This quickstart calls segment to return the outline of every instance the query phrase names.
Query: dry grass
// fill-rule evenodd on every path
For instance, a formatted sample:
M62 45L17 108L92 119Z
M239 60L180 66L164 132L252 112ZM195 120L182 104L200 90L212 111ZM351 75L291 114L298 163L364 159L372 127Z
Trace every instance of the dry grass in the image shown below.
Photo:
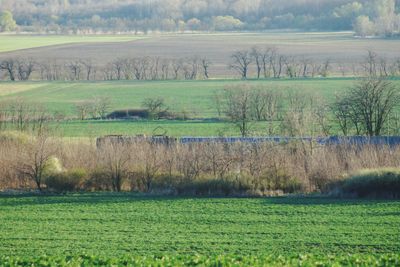
M398 168L400 164L400 148L366 146L362 148L343 146L319 146L315 144L298 142L286 144L211 144L175 144L170 146L146 143L122 144L108 144L100 149L96 149L95 145L84 141L64 141L60 139L51 139L43 149L53 152L52 158L57 158L62 165L61 169L65 172L84 169L86 174L76 187L80 190L100 190L156 192L173 194L248 195L267 195L284 193L325 191L332 182L339 180L360 169L390 167ZM0 189L19 188L35 188L34 182L21 172L20 167L35 164L21 161L32 158L32 139L25 141L10 134L8 138L0 138L1 145L0 156ZM21 157L22 153L27 157Z

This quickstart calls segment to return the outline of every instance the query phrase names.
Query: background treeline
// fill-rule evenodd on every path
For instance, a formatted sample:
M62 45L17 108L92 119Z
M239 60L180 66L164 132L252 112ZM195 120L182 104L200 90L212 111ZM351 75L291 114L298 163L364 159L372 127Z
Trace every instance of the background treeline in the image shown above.
M400 149L383 146L372 146L354 147L346 145L340 146L319 146L310 142L296 142L284 144L265 143L261 144L217 144L213 143L195 144L158 144L146 142L128 143L108 142L99 147L84 141L70 142L48 137L44 130L38 135L33 136L20 134L2 133L0 137L0 189L20 188L27 189L47 190L59 192L72 191L131 191L151 193L197 195L232 195L253 196L276 195L287 193L330 192L337 186L339 181L358 170L368 168L397 167L400 163ZM396 171L389 172L381 182L369 178L370 184L362 182L361 187L367 194L373 192L389 197L398 195L400 176ZM357 187L355 183L344 183L349 191Z
M118 1L94 0L22 0L18 1L8 0L1 0L0 9L4 13L0 20L0 30L5 31L16 30L38 32L67 33L122 32L136 32L165 31L169 32L186 31L222 31L245 30L290 29L315 30L348 30L355 29L359 36L373 35L390 36L399 34L400 23L399 10L399 0L281 0L172 0L168 1L158 0L122 0Z
M38 80L45 80L49 81L66 80L74 81L83 80L189 80L208 79L217 76L213 72L213 61L205 57L200 57L195 55L191 57L170 59L158 57L131 57L117 58L107 63L100 63L90 59L62 60L35 60L31 58L8 58L0 59L0 79L15 81ZM400 75L400 58L389 58L383 57L372 51L368 51L366 56L357 62L349 63L339 62L329 58L324 60L303 56L297 56L282 54L277 47L254 47L248 50L237 51L232 54L226 69L234 75L243 79L255 78L259 79L272 78L276 79L283 78L307 78L337 76L373 76L392 77Z

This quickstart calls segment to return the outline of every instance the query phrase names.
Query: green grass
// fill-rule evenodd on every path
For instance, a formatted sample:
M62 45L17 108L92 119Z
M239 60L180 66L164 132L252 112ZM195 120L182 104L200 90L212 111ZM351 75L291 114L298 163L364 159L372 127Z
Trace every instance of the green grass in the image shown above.
M0 258L0 265L7 267L10 266L41 266L45 267L50 266L173 266L177 267L190 266L211 266L215 267L230 266L250 266L254 267L261 266L279 267L286 266L301 266L305 267L324 266L364 266L368 267L375 266L400 266L400 255L392 254L386 255L349 255L337 257L333 256L324 256L302 255L292 257L260 256L233 256L229 255L207 256L202 255L188 256L152 256L142 257L132 256L117 258L108 258L86 255L59 257L39 256L41 257L29 258L7 257Z
M126 35L91 35L81 36L73 35L69 36L65 35L0 35L0 52L9 52L24 49L56 45L68 44L77 43L91 43L118 42L131 41L144 38L145 37L141 37Z
M120 258L124 256L167 255L216 255L225 254L238 256L255 255L280 255L287 257L310 253L317 256L357 254L370 255L393 253L400 254L400 201L356 200L339 200L320 198L276 198L258 199L236 198L189 198L147 197L128 194L103 193L60 196L0 196L0 256L27 257L36 257L43 255L58 257L87 254L110 258Z
M210 80L206 81L115 81L109 82L105 81L93 82L20 82L16 83L6 82L0 82L0 99L7 99L19 97L23 97L31 101L42 103L54 111L60 111L70 115L75 115L74 104L80 101L91 99L96 96L103 96L110 97L112 101L112 109L140 108L143 100L150 97L163 97L167 105L170 106L172 111L179 112L185 111L190 113L193 117L215 117L217 113L213 99L215 92L222 89L227 85L244 83L239 80ZM284 91L289 89L316 96L324 97L329 100L334 98L335 94L343 91L354 84L354 79L347 79L333 78L331 79L306 79L290 80L286 79L278 80L253 80L246 82L252 85L257 85L277 90Z
M144 134L148 136L160 134L165 134L176 137L189 136L240 136L240 132L234 125L224 122L192 121L172 121L163 120L159 121L78 121L64 122L53 126L56 134L66 137L89 137L93 138L105 135L133 135ZM267 125L261 122L253 125L252 130L253 135L265 134Z
M112 103L110 110L134 108L141 108L141 104L145 98L154 97L164 97L166 104L170 107L170 111L180 113L184 112L193 118L214 118L218 117L214 101L214 94L228 85L245 83L239 80L209 80L207 81L123 81L73 82L0 82L0 102L20 98L35 102L41 103L52 112L61 112L72 118L77 116L74 106L77 102L92 99L97 96L105 96L110 98ZM215 122L210 121L141 121L137 122L127 121L75 121L63 122L57 126L59 134L68 137L93 137L110 134L120 134L127 135L144 134L151 135L156 127L161 127L166 130L167 134L173 136L211 136L228 135L237 136L241 133L231 125L221 122ZM327 78L329 79L263 80L251 80L246 83L256 86L261 86L279 91L293 90L308 95L319 96L331 102L337 93L341 93L354 84L355 80L350 78ZM253 135L264 135L266 131L266 124L257 122L253 129ZM400 85L400 80L394 80L395 84Z

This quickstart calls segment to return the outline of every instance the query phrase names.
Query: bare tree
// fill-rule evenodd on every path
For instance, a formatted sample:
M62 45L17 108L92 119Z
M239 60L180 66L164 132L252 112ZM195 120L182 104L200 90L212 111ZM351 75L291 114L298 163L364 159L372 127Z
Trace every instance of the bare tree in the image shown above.
M82 69L82 65L80 60L75 60L67 63L66 65L70 72L70 79L73 80L80 80L80 77Z
M367 51L367 55L365 58L363 64L362 62L362 66L364 70L369 77L377 76L377 72L378 56L374 51L369 50Z
M15 72L15 68L16 62L15 60L10 58L11 59L6 59L1 62L0 63L0 70L5 70L7 73L11 81L15 81L16 79Z
M92 114L93 112L93 102L91 101L83 101L75 104L75 108L78 114L80 120L85 120L91 112Z
M159 119L161 114L166 112L168 109L168 107L166 106L163 98L147 98L142 102L142 106L146 108L148 110L149 114L152 119Z
M321 68L320 73L322 77L328 77L330 69L331 69L331 61L330 59L326 59L323 63Z
M17 170L20 174L29 178L36 184L38 190L42 192L42 184L44 176L44 173L49 164L51 156L55 153L56 149L50 144L49 139L46 133L42 132L40 135L26 143L22 149L19 154L19 161L17 167L16 165Z
M271 76L271 62L270 58L272 55L272 51L274 51L274 48L268 48L268 47L264 49L264 50L261 54L261 61L264 77L265 78L267 78Z
M257 78L258 79L260 79L261 73L263 66L263 55L260 50L256 47L253 47L251 51L251 55L254 60L255 64L256 64ZM265 75L265 70L264 73ZM265 68L265 65L264 66Z
M103 96L101 97L99 97L95 98L96 108L98 115L101 119L105 119L110 108L111 104L111 100L109 97Z
M345 97L350 100L352 105L359 113L359 117L364 128L369 136L379 136L381 133L389 117L400 103L400 96L398 88L395 87L392 82L381 78L369 77L369 78L362 80L350 89Z
M123 180L126 176L128 172L128 164L131 158L131 149L130 145L118 142L110 141L100 147L102 148L98 150L98 158L103 167L108 173L108 175L111 179L112 186L114 191L120 192L122 188Z
M224 89L225 113L228 118L230 122L237 126L240 131L241 135L244 137L248 135L251 127L252 118L251 114L252 110L251 105L252 99L252 95L251 88L245 85L241 85L243 86L228 87Z
M205 79L209 79L209 68L211 64L211 61L204 57L204 58L201 59L201 65L203 70L203 74Z
M172 59L172 66L174 75L174 79L177 80L179 77L179 71L183 68L183 64L182 60L178 60L174 59L173 61Z
M19 81L20 80L29 80L30 77L35 68L36 64L32 59L27 59L25 60L17 60L16 63L17 67L16 67L18 74Z
M160 66L161 72L161 78L164 80L168 80L169 78L170 61L167 59L163 59L161 62L161 68Z
M247 51L237 51L231 55L232 63L230 64L230 68L235 70L240 74L242 79L247 79L249 68L250 63L251 65L252 59L251 54Z
M93 76L93 79L95 79L95 75L96 71L95 65L93 64L92 60L88 59L84 60L81 60L81 64L85 67L86 76L86 80L91 80Z
M123 71L125 63L126 60L123 58L116 58L112 63L112 64L114 68L115 76L117 80L121 80L123 76Z

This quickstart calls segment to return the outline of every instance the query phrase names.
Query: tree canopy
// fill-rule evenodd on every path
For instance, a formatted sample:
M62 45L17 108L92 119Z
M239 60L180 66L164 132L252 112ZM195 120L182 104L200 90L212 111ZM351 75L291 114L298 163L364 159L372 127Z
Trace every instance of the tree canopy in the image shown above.
M24 31L45 31L58 33L95 32L119 32L136 31L134 32L201 30L207 31L212 30L221 31L244 30L294 29L305 30L355 30L359 36L372 35L392 36L399 34L400 22L399 8L400 0L252 0L111 0L18 0L1 0L0 11L9 10L13 13L7 13L8 18L13 14L17 23ZM11 22L9 28L15 27Z

